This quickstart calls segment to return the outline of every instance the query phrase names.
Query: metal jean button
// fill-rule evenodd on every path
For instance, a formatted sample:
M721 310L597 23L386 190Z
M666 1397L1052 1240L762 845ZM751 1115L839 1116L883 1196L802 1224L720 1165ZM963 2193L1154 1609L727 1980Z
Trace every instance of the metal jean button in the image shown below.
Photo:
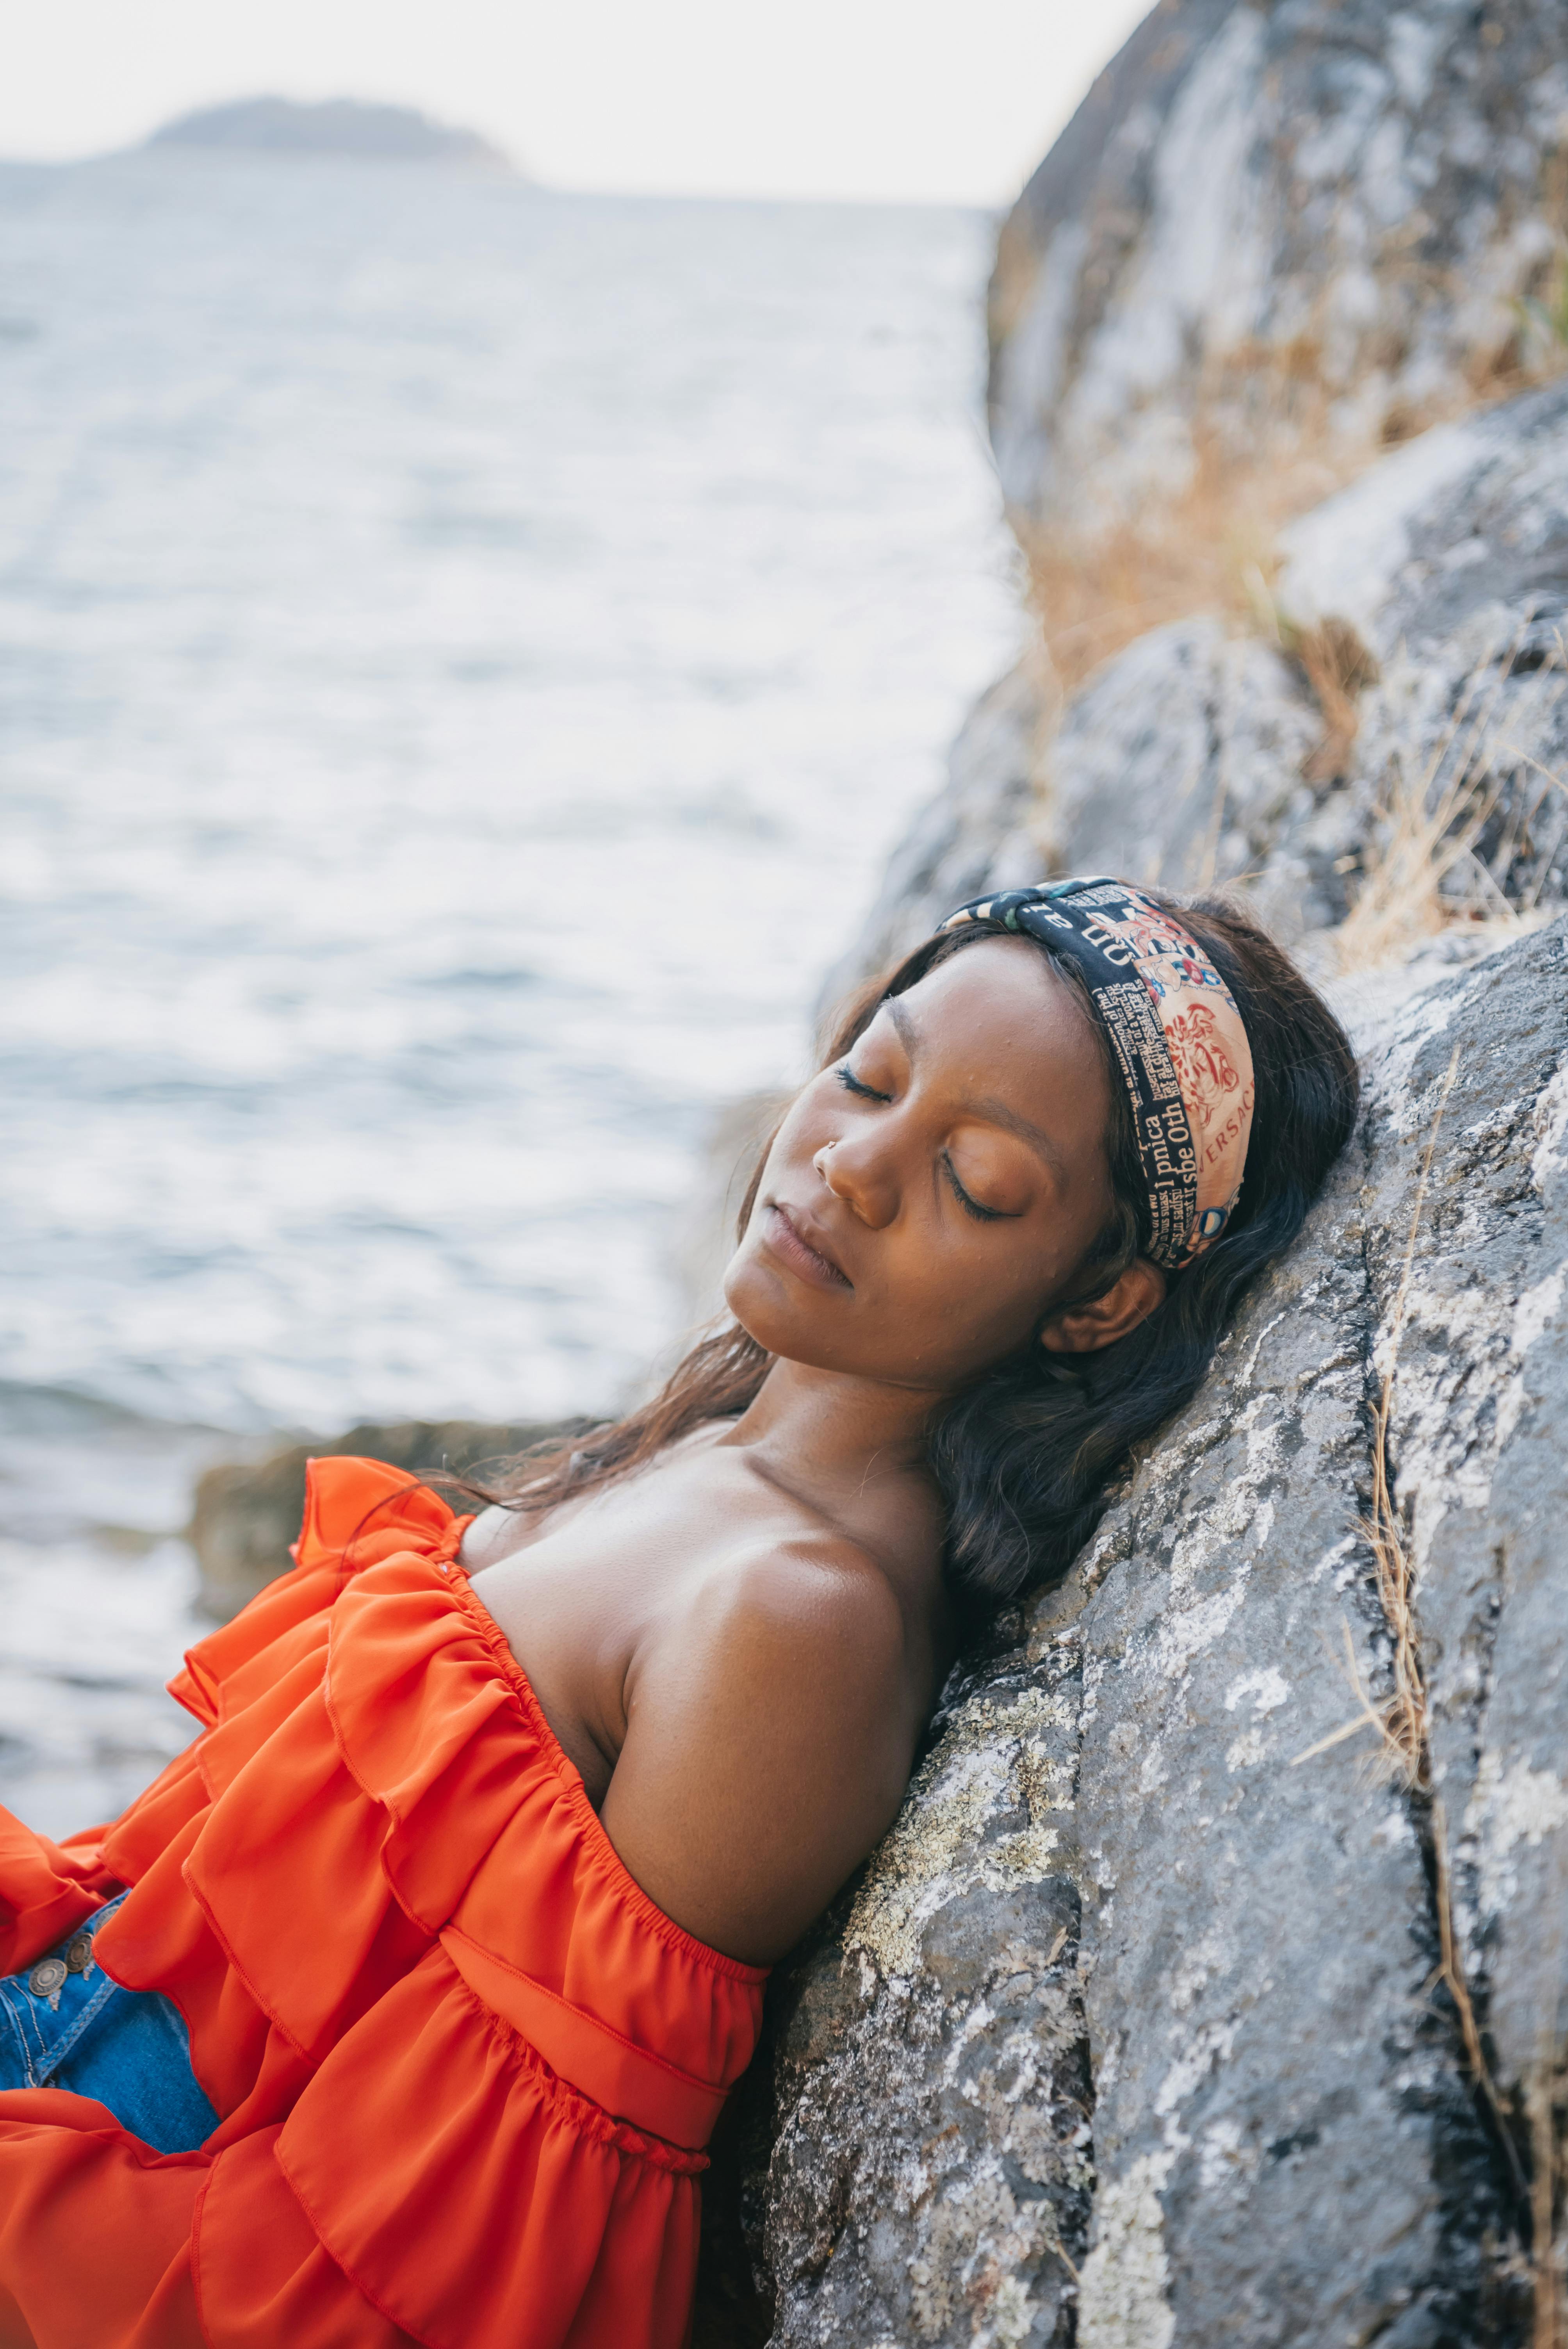
M65 1959L52 1954L41 1960L34 1966L28 1977L28 1989L35 1997L47 1998L52 2010L57 2010L61 1992L70 1971Z

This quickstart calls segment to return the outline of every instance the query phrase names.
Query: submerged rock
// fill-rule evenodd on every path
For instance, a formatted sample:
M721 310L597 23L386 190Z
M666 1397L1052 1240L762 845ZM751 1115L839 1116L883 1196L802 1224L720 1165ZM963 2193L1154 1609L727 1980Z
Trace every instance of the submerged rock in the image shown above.
M491 1424L456 1421L359 1424L342 1436L281 1447L256 1461L215 1464L198 1479L188 1535L200 1568L201 1602L207 1611L225 1620L292 1564L290 1547L299 1535L304 1500L306 1465L313 1455L368 1456L407 1470L411 1477L438 1479L446 1472L468 1474L492 1468L540 1441L574 1430L581 1423Z
M1561 922L1384 1012L1370 981L1358 1006L1369 1092L1360 1132L1297 1246L1249 1299L1204 1387L1130 1480L1079 1566L958 1675L901 1818L831 1928L779 1985L771 2073L749 2092L773 2101L771 2155L750 2180L751 2250L775 2298L774 2344L1083 2344L1083 2349L1299 2349L1376 2339L1402 2348L1517 2337L1531 2127L1567 2055L1568 1621L1560 1577L1568 1469L1561 1438L1568 1361L1568 924ZM1373 1494L1373 1402L1393 1376L1388 1464L1417 1564L1415 1610L1429 1688L1428 1792L1382 1772L1360 1693L1387 1697L1395 1635L1364 1526ZM1502 2119L1487 2104L1443 1988L1439 1842L1451 1855L1449 1906Z

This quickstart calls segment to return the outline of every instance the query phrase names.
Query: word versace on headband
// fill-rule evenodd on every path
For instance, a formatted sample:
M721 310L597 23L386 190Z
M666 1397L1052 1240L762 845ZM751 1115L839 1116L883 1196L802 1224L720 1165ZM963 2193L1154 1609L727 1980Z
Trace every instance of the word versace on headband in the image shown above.
M959 908L941 925L943 932L984 920L1034 937L1071 957L1084 977L1110 1040L1114 1058L1127 1087L1149 1199L1148 1258L1170 1272L1181 1271L1220 1237L1235 1206L1243 1182L1254 1098L1253 1061L1244 1026L1230 989L1191 934L1137 888L1116 880L1081 877L976 899Z

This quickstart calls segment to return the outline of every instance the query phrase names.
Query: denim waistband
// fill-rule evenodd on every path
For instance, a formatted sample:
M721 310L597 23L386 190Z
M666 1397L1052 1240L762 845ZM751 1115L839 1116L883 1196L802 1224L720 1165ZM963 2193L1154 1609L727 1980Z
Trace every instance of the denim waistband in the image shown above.
M93 1954L93 1937L127 1896L123 1891L95 1912L63 1942L26 1971L0 1979L0 2008L12 2025L25 2073L23 2081L9 2080L0 2070L0 2085L47 2086L119 1987L98 1964Z
M96 1961L93 1937L128 1894L120 1893L30 1968L0 1980L0 2095L8 2090L51 2087L96 2099L130 2133L165 2155L196 2149L217 2127L218 2116L192 2074L186 2025L172 2002L160 1992L129 1991L113 1980Z

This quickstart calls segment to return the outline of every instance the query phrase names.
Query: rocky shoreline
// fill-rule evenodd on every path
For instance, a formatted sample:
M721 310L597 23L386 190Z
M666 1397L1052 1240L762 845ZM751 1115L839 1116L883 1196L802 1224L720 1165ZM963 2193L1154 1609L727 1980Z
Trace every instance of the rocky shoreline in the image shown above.
M991 295L993 441L1042 621L1025 660L980 699L830 988L880 966L965 896L1065 870L1111 869L1181 889L1236 886L1336 994L1363 1052L1367 1100L1358 1134L1296 1247L1248 1299L1203 1389L1134 1469L1075 1570L955 1671L901 1818L770 1992L768 2037L719 2133L708 2185L698 2344L1049 2349L1449 2349L1566 2339L1568 1614L1563 1580L1568 1249L1568 245L1558 162L1568 137L1568 19L1538 5L1161 0L1057 143L1002 231ZM214 1599L229 1605L275 1561L304 1459L205 1478L196 1529ZM453 1465L525 1431L357 1430L331 1448Z
M1568 1379L1568 739L1563 628L1568 611L1568 251L1555 172L1568 115L1568 23L1541 7L1163 0L1099 82L1003 228L992 297L992 439L1042 620L1038 641L975 708L835 985L878 967L967 895L1077 869L1241 890L1332 989L1357 1032L1367 1089L1359 1134L1295 1249L1248 1300L1203 1390L1140 1464L1075 1571L956 1673L900 1822L816 1939L774 1982L770 2053L748 2079L709 2235L708 2337L818 2344L1181 2349L1521 2344L1564 2338L1568 1617L1562 1542Z

